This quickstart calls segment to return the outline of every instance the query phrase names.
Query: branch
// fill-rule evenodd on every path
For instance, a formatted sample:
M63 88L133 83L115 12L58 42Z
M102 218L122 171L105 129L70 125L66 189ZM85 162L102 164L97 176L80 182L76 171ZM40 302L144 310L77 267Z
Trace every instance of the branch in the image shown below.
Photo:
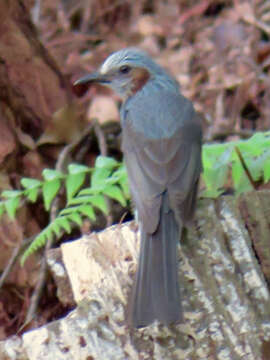
M235 145L235 150L237 155L238 155L241 165L242 165L245 172L251 184L254 189L255 191L257 187L256 184L256 183L252 177L252 176L243 157L238 147L236 146Z

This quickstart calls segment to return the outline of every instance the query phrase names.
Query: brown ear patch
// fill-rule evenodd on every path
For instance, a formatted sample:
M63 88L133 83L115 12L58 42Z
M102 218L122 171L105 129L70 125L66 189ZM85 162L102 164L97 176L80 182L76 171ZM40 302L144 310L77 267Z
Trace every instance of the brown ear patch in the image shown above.
M150 76L149 71L144 68L138 68L140 67L132 69L131 75L133 80L132 85L132 93L134 94L142 88L146 83L149 80Z

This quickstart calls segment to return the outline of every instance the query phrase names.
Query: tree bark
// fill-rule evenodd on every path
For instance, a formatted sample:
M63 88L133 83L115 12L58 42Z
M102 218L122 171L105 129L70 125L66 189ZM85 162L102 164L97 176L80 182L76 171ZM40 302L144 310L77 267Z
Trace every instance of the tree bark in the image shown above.
M30 1L16 0L4 0L0 2L0 98L1 108L0 127L5 126L10 134L17 134L17 128L31 136L35 139L39 136L50 121L53 113L67 103L68 99L67 84L57 65L40 41L36 30L30 19L30 9L26 6ZM1 130L0 142L6 137Z
M5 349L14 347L17 340L17 353L23 354L15 359L41 360L46 359L89 359L116 360L120 359L195 360L270 360L270 296L268 283L269 243L269 213L270 191L262 191L245 194L239 197L225 196L215 200L204 200L199 202L194 227L184 234L179 251L179 277L181 285L184 314L184 323L168 328L156 323L144 329L136 330L127 328L124 319L127 297L135 271L138 252L138 235L133 223L114 226L101 232L61 246L61 254L48 253L48 263L60 287L59 277L65 279L67 273L77 307L67 317L49 324L45 327L24 334L22 339L14 338L5 343ZM61 294L62 300L66 289L66 285ZM6 353L2 350L3 358Z

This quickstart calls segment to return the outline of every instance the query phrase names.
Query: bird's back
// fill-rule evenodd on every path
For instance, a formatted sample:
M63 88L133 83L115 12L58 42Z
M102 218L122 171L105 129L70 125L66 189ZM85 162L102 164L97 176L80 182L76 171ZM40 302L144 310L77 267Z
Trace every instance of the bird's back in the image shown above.
M125 129L125 122L128 117L135 132L142 133L146 137L150 139L158 139L169 138L177 132L179 128L184 127L192 120L194 113L194 109L192 103L187 99L181 95L178 89L172 90L160 85L159 83L155 83L155 80L151 80L144 88L126 101L122 108L121 114L123 130Z

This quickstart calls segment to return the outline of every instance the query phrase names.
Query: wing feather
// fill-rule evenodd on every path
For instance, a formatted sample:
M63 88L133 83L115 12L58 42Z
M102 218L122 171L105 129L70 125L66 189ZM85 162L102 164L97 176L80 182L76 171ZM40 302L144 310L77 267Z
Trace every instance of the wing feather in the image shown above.
M164 119L164 114L151 112L151 107L147 106L147 111L137 113L134 106L129 106L124 113L123 126L123 138L122 147L127 168L131 192L138 212L138 217L145 231L149 233L155 232L159 223L162 194L167 190L169 197L169 206L175 213L176 220L185 222L192 217L197 190L198 179L201 171L201 128L199 120L191 104L191 110L189 113L185 112L184 119L181 115L182 97L175 105L181 108L178 111L179 117L175 119L174 130L171 135L165 124L164 136L161 135L153 137L148 132L137 126L136 116L140 116L140 123L149 121L155 116ZM172 124L173 120L170 116L176 116L177 110L173 108L171 112L166 111L166 114L169 119L168 123ZM184 204L187 210L183 209Z

